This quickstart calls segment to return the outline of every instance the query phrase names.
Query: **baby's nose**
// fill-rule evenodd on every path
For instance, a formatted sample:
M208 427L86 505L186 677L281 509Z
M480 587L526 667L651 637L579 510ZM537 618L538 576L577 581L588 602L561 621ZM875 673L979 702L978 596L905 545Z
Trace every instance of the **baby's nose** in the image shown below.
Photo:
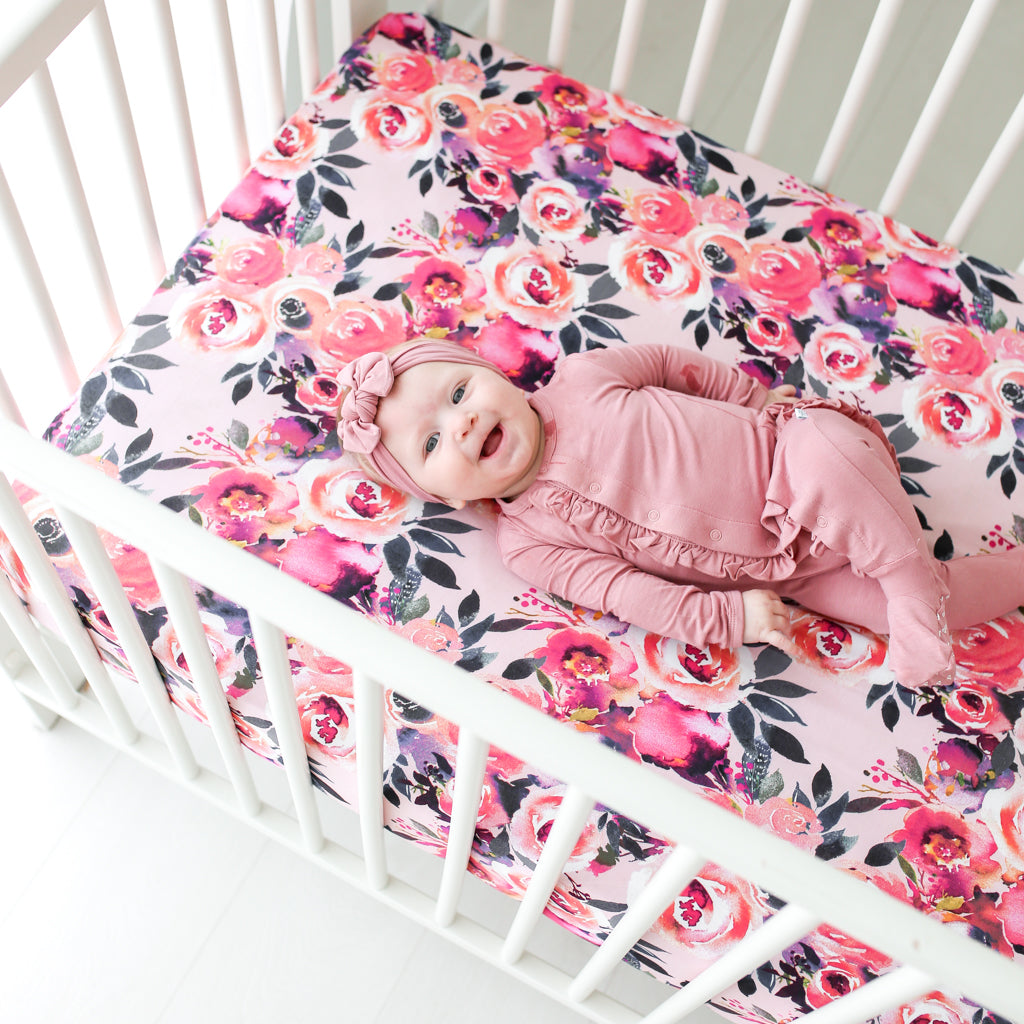
M456 436L461 439L467 436L473 429L476 423L477 417L475 412L466 411L461 413L456 417L455 424Z

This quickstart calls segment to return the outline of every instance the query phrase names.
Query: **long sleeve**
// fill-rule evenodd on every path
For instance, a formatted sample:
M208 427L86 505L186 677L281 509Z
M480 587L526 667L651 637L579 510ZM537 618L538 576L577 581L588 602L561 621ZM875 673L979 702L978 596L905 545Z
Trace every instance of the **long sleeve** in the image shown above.
M753 378L739 369L698 353L680 347L651 344L636 344L589 353L584 356L595 369L632 388L658 387L682 393L759 409L763 406L768 390Z
M620 557L587 549L546 543L517 530L504 530L499 527L499 545L506 565L529 582L581 606L613 614L624 621L654 632L701 646L711 643L734 647L742 643L743 624L742 597L739 591L706 591L694 586L669 581L638 569Z

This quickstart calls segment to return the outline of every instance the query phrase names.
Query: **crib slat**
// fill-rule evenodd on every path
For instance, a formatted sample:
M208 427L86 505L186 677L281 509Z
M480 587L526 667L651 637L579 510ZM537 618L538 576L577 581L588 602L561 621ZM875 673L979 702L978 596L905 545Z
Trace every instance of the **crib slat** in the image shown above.
M555 0L549 37L547 56L547 61L550 66L559 69L563 67L569 41L574 4L574 0Z
M244 174L250 163L250 150L246 130L237 63L231 30L226 0L219 0L213 5L215 45L220 56L218 62L229 104L228 120L234 133L234 144L240 174Z
M1024 94L1007 122L977 177L944 235L944 240L953 245L958 246L979 212L982 206L1006 168L1024 136Z
M694 42L690 60L677 112L677 120L689 125L693 122L695 110L714 59L717 41L724 18L728 0L706 0Z
M226 695L215 665L195 603L191 588L182 575L162 562L150 558L153 573L166 604L171 622L182 648L191 678L199 694L204 712L241 808L249 816L258 815L262 805L249 769Z
M504 36L506 22L507 0L489 0L486 29L486 39L499 44Z
M601 984L675 897L689 884L705 862L705 858L688 847L680 845L674 850L637 897L632 899L629 908L609 935L574 979L569 988L570 999L582 1002Z
M357 669L353 674L355 707L357 784L359 803L359 820L367 879L372 888L379 890L387 886L388 878L383 829L384 816L382 780L383 772L383 709L384 695L382 687L364 672Z
M568 786L520 907L507 934L502 950L502 960L508 964L515 963L520 958L533 931L540 918L587 821L594 807L594 801L576 786Z
M319 62L316 34L315 0L297 0L295 6L299 52L299 61L303 96L309 95L320 79Z
M0 574L0 614L36 670L46 683L59 706L67 711L71 709L78 703L78 696L64 671L41 635L38 627L22 603L5 574Z
M44 64L29 80L41 105L43 116L57 150L57 162L63 181L63 188L70 202L72 215L76 224L76 234L86 248L86 264L105 314L110 334L115 338L120 332L123 325L95 226L48 67Z
M69 394L77 390L79 379L70 350L42 273L4 172L0 166L0 220L7 235L13 242L18 262L26 276L29 292L44 331L44 338L57 364L63 382ZM12 401L9 406L4 395L3 413L23 426L24 422L20 411Z
M269 138L276 135L285 118L284 87L279 52L279 39L277 30L274 0L261 0L256 20L259 42L261 77L263 83L266 109L266 119L265 130Z
M608 90L614 94L620 95L625 92L630 78L642 28L646 4L646 0L626 0L623 16L619 31Z
M121 139L121 150L127 159L129 167L128 178L132 201L136 208L136 216L150 260L155 280L163 278L165 268L151 193L149 189L134 121L105 3L98 3L95 15L101 58L100 62L116 107L116 123Z
M761 964L809 933L821 924L821 918L791 903L777 913L759 929L746 935L742 941L708 966L682 989L674 994L642 1020L640 1024L675 1024L754 970Z
M834 119L817 165L811 179L812 183L821 188L827 188L848 142L855 122L882 58L891 33L903 4L903 0L879 0L876 10L839 108Z
M177 718L149 647L95 526L59 504L54 507L78 558L86 572L138 683L165 743L183 778L190 779L198 775L198 765Z
M940 982L913 966L903 966L864 985L801 1018L801 1024L858 1024L919 998L938 988Z
M993 12L998 0L974 0L956 38L882 197L877 212L893 216L902 202L953 97Z
M351 46L353 39L353 29L358 26L353 26L353 14L350 0L332 0L331 9L333 50L332 48L332 57L337 58Z
M813 0L790 0L780 33L744 147L745 151L752 156L758 156L764 145L791 67L797 54L797 50Z
M461 889L471 854L480 804L480 796L486 768L489 746L486 742L466 728L460 728L456 758L454 787L455 795L443 872L436 910L436 922L446 928L453 922Z
M307 850L312 853L318 853L324 847L324 836L319 813L315 800L306 748L298 715L294 689L284 636L278 628L260 616L250 613L250 620L261 672L298 823Z
M118 739L126 745L136 742L139 734L120 697L109 678L91 639L42 545L6 476L0 474L0 525L23 563L33 591L45 604L106 715Z
M158 36L165 52L164 59L169 69L168 92L172 107L171 127L177 136L168 143L181 154L186 164L186 172L182 185L187 193L193 222L197 225L206 221L206 209L193 126L189 110L176 34L168 0L156 0L155 9L158 20Z

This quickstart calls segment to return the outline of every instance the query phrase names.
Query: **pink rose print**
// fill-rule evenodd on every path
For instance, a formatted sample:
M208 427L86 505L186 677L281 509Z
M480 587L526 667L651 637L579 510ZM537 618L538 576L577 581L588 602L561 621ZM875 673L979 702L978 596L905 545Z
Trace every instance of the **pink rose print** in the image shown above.
M816 241L822 251L827 266L849 274L864 266L869 259L881 252L881 238L879 230L869 218L860 218L846 211L830 208L819 208L812 216L810 237Z
M452 627L434 620L421 618L412 620L401 627L399 633L417 646L438 655L444 660L454 664L461 659L462 642L457 631Z
M332 297L329 290L315 281L298 278L288 278L267 291L265 297L265 307L268 318L276 330L304 338L316 336L322 331L331 305Z
M800 652L800 660L824 671L837 674L841 678L848 679L869 677L878 673L886 658L887 644L868 630L855 630L842 624L805 612L794 619L792 625L792 637Z
M621 702L625 696L635 693L637 664L628 646L597 633L575 628L558 629L549 635L546 645L532 652L532 657L545 659L540 671L550 679L554 689L553 700L562 712L571 714L582 709L606 711L614 698Z
M322 286L328 286L333 292L333 286L344 274L345 262L340 253L325 245L310 244L295 248L288 248L285 252L285 267L288 274L314 282Z
M199 614L205 638L219 678L229 696L237 696L243 691L235 690L232 684L237 675L245 671L244 657L235 651L238 638L229 634L222 619L199 608ZM177 634L170 621L164 623L152 647L155 658L168 669L187 679L191 679L191 673ZM194 695L195 704L193 710L201 720L206 720L198 697Z
M419 330L425 332L434 328L442 328L452 331L463 325L484 318L486 284L480 272L451 260L429 257L418 264L410 277L406 278L409 283L405 295L413 303L415 324Z
M672 140L642 129L631 123L615 126L607 135L607 152L612 161L616 164L638 173L651 180L665 180L673 183L678 176L677 163L680 153Z
M817 328L805 349L805 363L807 372L830 387L852 391L864 389L874 382L879 368L872 354L871 346L856 327L846 324L827 324Z
M647 632L644 639L644 660L659 688L681 704L705 710L727 710L739 699L739 688L745 677L752 678L752 665L745 673L741 670L739 652L713 644L703 649L674 639Z
M549 123L559 128L573 127L578 128L587 128L595 118L601 116L606 104L605 94L569 77L557 73L545 76L541 83L539 98L548 112L547 116Z
M688 233L682 243L684 250L705 277L720 277L730 281L738 281L749 259L750 248L744 237L723 226L713 225L694 229Z
M741 278L747 288L777 307L784 307L794 313L802 313L810 307L810 292L822 282L822 271L814 252L783 243L769 244L764 243L752 245L748 259L742 270Z
M992 788L986 792L979 816L987 825L995 841L997 851L994 857L1000 864L1004 877L1017 877L1019 915L1016 921L1017 934L1024 936L1024 781L1018 774L1010 788ZM1010 940L1019 943L1024 942L1023 937Z
M754 317L747 325L747 338L756 348L765 354L792 357L800 354L801 346L795 335L791 324L786 317L770 313L763 313Z
M286 180L296 177L306 170L309 163L318 153L320 146L319 130L316 125L300 114L296 114L284 124L271 144L254 162L254 168L268 178Z
M1007 616L960 630L953 633L954 654L958 665L966 672L979 681L986 681L1001 690L1008 691L1019 687L1024 653L1024 623L1016 616Z
M679 133L679 123L655 113L640 104L612 95L609 100L614 112L625 119L633 125L647 132L664 136L668 138L673 138Z
M406 45L414 45L421 44L428 29L428 21L419 13L389 13L382 17L376 26L376 31L388 38Z
M229 245L218 254L214 261L214 269L221 279L237 284L263 287L279 279L284 273L283 253L278 242L272 238L258 237Z
M902 253L911 257L919 264L939 268L953 268L960 259L960 254L956 247L949 244L939 242L889 217L883 217L881 227L881 236L886 249L891 253Z
M317 374L302 381L296 389L296 400L307 409L323 412L337 413L340 397L341 388L335 376L326 374Z
M367 479L361 470L351 468L345 461L312 460L305 463L293 477L304 516L309 521L325 528L340 538L363 541L369 541L393 535L407 512L408 502L406 495L386 485Z
M627 726L632 732L634 749L640 757L674 769L690 778L705 775L726 759L731 736L729 729L704 711L682 706L664 692L638 706Z
M981 820L968 820L959 814L941 807L923 806L907 812L902 829L895 832L892 837L895 842L905 841L903 856L916 869L920 888L926 898L936 902L947 897L971 899L975 885L984 886L998 876L1000 866L991 858L997 849L988 828Z
M377 69L377 76L380 86L395 93L419 94L425 92L435 84L436 78L434 62L430 57L420 53L407 53L385 59Z
M920 263L908 256L902 256L886 265L882 277L890 293L896 300L914 308L921 309L941 318L959 317L962 306L960 295L960 283L955 274L937 267Z
M1024 359L1024 332L1003 328L998 330L993 334L984 336L983 341L985 347L992 359L1020 360Z
M917 346L923 361L929 369L941 374L975 376L982 373L989 364L989 359L979 337L967 328L956 324L923 332Z
M937 991L907 1005L885 1013L879 1018L879 1024L971 1024L974 1014L974 1009L968 1010L956 1005L946 996Z
M438 68L438 74L442 81L458 84L473 85L483 80L483 73L478 65L460 58L453 58L441 62Z
M385 152L406 153L423 156L433 153L435 147L433 122L413 97L401 95L382 95L371 91L358 99L353 107L352 127L359 139L369 141Z
M682 243L640 231L634 231L616 237L609 247L609 270L616 282L629 290L648 298L689 309L700 309L706 306L712 295L712 283L693 261Z
M399 310L373 301L340 300L324 317L320 333L311 339L326 363L339 368L365 352L382 351L407 339L403 314Z
M573 241L580 237L587 225L587 213L585 203L572 184L566 181L536 181L529 187L520 204L520 214L526 224L539 234L554 241Z
M749 225L749 216L745 207L735 199L716 193L711 195L698 198L693 201L693 214L702 225L719 225L741 234Z
M355 756L355 732L353 722L354 701L350 697L345 697L317 688L297 693L297 703L302 729L306 743L314 747L322 755L332 760L342 759Z
M483 326L478 333L474 345L476 351L493 362L521 388L531 391L550 377L561 351L556 335L550 335L537 329L525 327L508 316L502 316Z
M235 467L216 472L208 482L192 491L200 495L194 506L212 531L233 541L244 543L253 543L263 537L280 537L290 535L297 521L295 513L299 500L294 484L285 479L279 480L268 474L257 470Z
M517 202L518 197L508 171L503 167L492 165L481 165L473 170L467 178L467 187L472 195L480 201L490 203L509 208Z
M950 723L968 732L996 735L1009 729L1010 724L1003 714L997 701L993 688L975 679L958 679L956 687L946 698L944 704L944 713Z
M179 342L187 348L202 355L235 360L259 361L273 349L274 335L268 328L267 320L258 303L259 296L236 285L216 281L182 294L169 314L169 327Z
M430 118L442 133L463 137L471 136L481 118L483 109L479 97L461 85L447 84L434 87L424 97Z
M763 922L764 914L754 888L749 882L735 877L715 865L708 864L701 869L698 875L663 913L654 927L667 938L682 944L698 957L712 959L719 956Z
M685 235L695 224L695 214L677 190L662 187L636 191L629 199L626 205L626 212L636 227L649 233L663 234L679 236Z
M984 374L982 383L985 390L993 399L998 408L1009 417L1024 417L1024 367L1008 363L993 366Z
M562 800L562 795L546 790L532 789L524 799L510 821L509 830L513 848L523 856L535 863L539 858L549 835ZM588 822L574 847L565 869L571 871L585 866L596 856L600 843L600 836L594 822Z
M805 850L814 851L821 841L822 827L814 811L801 803L781 797L772 797L763 803L752 805L745 810L745 818Z
M546 128L540 116L528 108L518 105L490 104L484 106L482 115L473 132L474 143L490 161L515 170L524 170L530 166L533 151L546 140Z
M903 414L909 426L918 436L948 448L960 451L967 456L1005 454L1011 450L1017 440L1012 422L973 380L952 379L925 373L905 387L903 398Z
M862 984L866 978L860 968L841 959L827 961L812 977L806 991L807 1001L812 1007L817 1008L845 995Z
M586 288L584 281L561 263L561 253L552 248L534 247L525 242L519 242L506 249L491 248L480 265L488 280L491 300L498 310L525 326L549 331L559 329L569 321L573 308L586 302Z

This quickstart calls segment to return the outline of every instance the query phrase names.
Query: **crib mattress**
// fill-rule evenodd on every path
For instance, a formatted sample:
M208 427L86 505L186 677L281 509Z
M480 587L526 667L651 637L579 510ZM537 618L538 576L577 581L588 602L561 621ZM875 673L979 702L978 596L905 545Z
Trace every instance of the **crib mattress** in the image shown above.
M493 546L494 508L480 502L458 514L368 481L337 442L338 371L355 356L424 333L486 354L527 392L546 381L566 353L653 340L689 347L736 365L768 385L789 381L811 394L851 396L877 415L899 455L903 477L939 558L1005 549L1024 542L1017 487L1024 472L1024 281L720 145L677 123L420 15L387 15L354 44L232 192L46 435L50 442L453 663L744 817L1011 956L1024 957L1024 619L1017 613L954 635L959 666L956 688L912 692L893 682L882 637L793 608L797 660L770 648L719 649L650 634L526 585L503 567ZM610 809L598 809L582 835L546 913L591 942L604 937L668 853L666 841ZM456 738L450 724L392 692L386 733L386 827L436 852L445 846ZM708 866L629 955L633 964L678 986L778 907L748 884ZM749 1020L788 1020L889 969L886 957L824 927L738 983L716 1005ZM496 750L491 754L471 869L501 891L522 894L563 791L558 782ZM345 802L355 802L352 677L347 667L294 640L289 649L315 783ZM271 760L278 755L246 620L237 608L201 589L201 615L245 744ZM145 559L113 538L109 547L176 703L201 719L203 714ZM44 505L25 492L37 529L106 656L123 661L83 573ZM978 1022L985 1016L950 993L933 993L904 1019Z

